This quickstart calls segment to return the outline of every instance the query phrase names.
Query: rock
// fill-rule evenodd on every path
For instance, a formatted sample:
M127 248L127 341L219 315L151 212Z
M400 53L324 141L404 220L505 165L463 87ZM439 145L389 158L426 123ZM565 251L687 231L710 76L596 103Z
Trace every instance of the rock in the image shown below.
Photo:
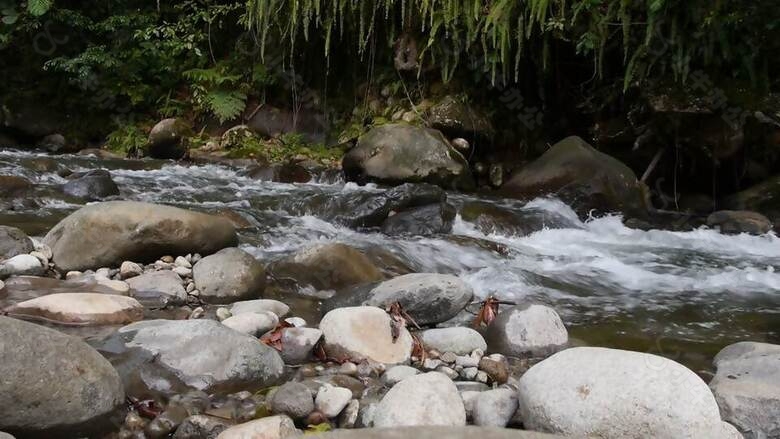
M448 439L553 439L562 437L535 432L512 429L488 428L471 426L461 427L423 426L421 427L386 428L364 428L352 430L340 430L318 435L317 439Z
M474 403L473 409L473 416L474 424L479 426L498 427L505 427L510 421L517 410L518 404L516 393L512 390L505 388L500 388L479 393Z
M120 267L120 277L125 280L132 277L138 276L143 274L143 269L140 265L130 261L124 261Z
M323 303L324 309L334 309L339 307L360 305L369 306L375 306L383 308L398 301L406 312L420 325L427 325L446 321L457 315L471 300L474 292L470 286L455 276L449 275L429 273L412 273L387 280L372 288L358 288L352 291L337 295Z
M246 123L252 131L262 136L270 138L277 138L284 133L296 133L301 135L304 141L311 143L324 143L326 139L326 134L329 130L328 118L323 114L306 108L294 110L279 108L266 104L259 108Z
M745 439L775 438L780 437L780 345L750 342L741 342L726 347L717 354L714 361L717 372L710 385L720 409L721 416L726 421L736 426L744 435Z
M352 399L347 405L344 409L339 417L338 426L343 429L350 429L355 428L358 419L360 407L360 402L356 399Z
M361 228L380 227L391 215L416 208L443 203L447 201L447 195L440 187L423 183L406 183L380 193L363 191L332 199L328 201L332 207L331 211L338 213L330 218L351 228Z
M729 196L719 202L719 207L739 211L750 211L757 212L769 218L773 223L780 223L780 194L778 191L780 188L780 175L775 175L761 182L742 191ZM0 181L0 189L3 185Z
M21 177L8 175L0 175L0 198L12 198L24 196L28 190L32 189L32 183L26 179Z
M281 355L285 363L293 365L303 363L307 361L311 358L314 347L322 337L322 331L315 328L296 327L294 328L285 328L282 333L282 348Z
M111 364L92 348L77 338L34 324L0 316L0 357L6 360L0 362L0 404L0 429L21 437L37 436L42 437L82 437L105 432L105 428L109 426L108 417L124 404L125 396L121 380Z
M186 137L192 135L192 130L188 123L182 119L174 118L168 118L157 123L152 129L149 136L147 149L150 157L160 159L172 159L177 160L185 157L187 153Z
M244 313L237 316L232 316L222 321L222 324L232 329L252 336L259 337L275 328L279 322L278 318L275 314L268 312L262 313Z
M343 157L342 167L348 180L361 182L372 181L389 184L397 184L405 182L426 182L454 189L469 189L475 186L467 162L464 157L451 146L439 131L400 124L388 124L374 128L359 138L357 145Z
M284 439L299 436L299 433L290 417L283 416L272 416L259 419L231 427L221 433L216 439Z
M183 421L187 416L186 411L180 407L169 407L155 418L146 426L145 431L146 435L151 439L158 439L167 438Z
M53 250L53 262L62 271L94 269L103 266L117 266L126 260L150 262L167 253L182 254L192 253L211 254L223 248L237 245L237 235L232 225L225 219L173 207L137 202L117 201L88 205L65 218L46 235L43 242Z
M223 133L221 137L219 147L223 149L230 149L241 148L248 141L256 138L254 134L247 125L237 125L230 128Z
M290 162L281 163L266 165L255 165L241 171L239 174L260 181L269 181L292 184L293 183L308 183L314 178L314 174L310 170L298 163Z
M541 196L553 194L585 215L592 209L602 212L618 211L638 216L646 215L643 191L633 171L621 162L596 150L579 137L573 136L564 139L554 145L539 158L513 174L500 190L505 196L523 199L531 199Z
M506 235L526 236L538 231L546 229L554 229L569 228L578 229L583 227L577 218L571 218L550 210L525 205L522 209L513 209L479 201L471 201L463 204L459 212L463 220L472 223L484 234L490 234L494 233Z
M382 375L381 380L383 384L389 387L393 386L399 382L409 377L420 374L419 370L413 367L402 365L397 365L390 368Z
M166 270L146 273L126 280L127 283L134 291L132 295L142 302L164 306L169 305L184 304L187 298L187 294L182 284L182 280L179 275L171 271Z
M24 232L17 228L5 226L0 226L0 260L15 257L13 256L28 254L34 250L33 242Z
M304 327L308 325L306 321L302 318L298 317L289 317L284 319L284 321L293 327L300 328L300 327Z
M218 320L219 321L221 322L233 316L232 315L232 314L227 308L221 307L217 309L215 313Z
M509 365L505 358L499 360L489 357L480 358L478 365L479 369L486 373L492 381L499 384L503 384L507 382L509 378Z
M315 408L327 418L333 418L337 417L352 399L352 391L342 387L337 387L328 385L324 385L318 390L315 400Z
M268 299L256 299L258 300L241 301L233 303L230 309L231 315L238 315L244 313L266 312L271 312L275 314L279 317L282 317L288 314L290 310L289 306L279 301Z
M488 141L492 139L495 133L489 118L473 108L465 100L452 96L446 96L437 104L431 108L428 120L431 127L441 131L449 138L457 138L478 139L484 141Z
M423 236L448 233L452 230L452 226L456 215L456 209L451 205L447 203L440 203L427 206L410 209L390 216L382 223L381 229L383 233L390 235L410 235Z
M467 355L476 349L487 350L487 345L481 334L471 328L463 327L452 327L450 328L439 328L426 330L419 333L420 339L427 350L435 349L440 352L451 352L460 355Z
M258 342L256 338L234 331L213 320L200 319L175 321L153 320L135 323L122 328L113 336L101 344L100 349L111 357L125 382L142 383L151 391L166 394L195 389L211 393L264 388L275 384L282 376L284 365L276 350Z
M283 277L292 278L304 285L310 285L319 290L336 290L346 287L378 281L383 279L383 275L367 256L359 250L341 243L329 243L327 244L318 244L304 249L273 264L269 269L277 277Z
M185 257L179 256L174 260L174 264L179 267L188 268L192 268L192 265Z
M263 292L265 288L265 269L261 263L248 253L237 248L226 248L213 255L207 256L197 262L193 268L193 277L197 288L200 292L200 298L208 303L230 303L240 300L258 298Z
M101 200L108 197L120 194L119 188L112 179L110 173L105 170L94 170L83 173L72 174L69 181L63 185L62 189L65 194L88 201L94 201Z
M60 134L51 134L46 136L45 136L38 142L37 147L47 150L49 152L54 153L58 152L62 150L66 147L66 140L64 136Z
M0 290L2 290L5 288L5 284L1 279L0 281Z
M374 419L374 427L391 427L425 425L439 425L466 426L466 417L463 402L453 382L443 374L436 372L430 372L424 374L412 376L396 384L382 399L376 408L376 413Z
M39 259L32 255L26 254L20 254L4 261L0 263L0 279L4 279L13 276L37 276L45 274L45 268Z
M579 347L562 351L535 365L520 378L518 391L520 416L526 429L579 437L591 436L617 438L641 438L645 437L668 438L728 438L735 437L721 420L715 399L706 384L693 372L672 360L649 354L605 348Z
M723 234L736 234L745 233L753 235L761 235L767 233L772 230L773 226L772 222L766 217L756 212L746 211L718 211L711 214L707 217L707 225L714 228L718 228Z
M287 382L277 389L270 398L270 408L273 413L287 415L294 419L300 419L304 418L314 411L315 407L312 392L303 384L295 382Z
M397 339L393 340L391 329L391 319L384 310L374 307L352 307L336 309L327 313L320 322L320 329L323 333L324 342L323 346L328 355L333 358L345 358L355 362L360 362L366 359L381 363L395 364L407 362L410 358L412 345L412 337L405 328L401 328Z
M568 344L568 333L559 316L553 309L542 305L534 304L526 304L517 306L501 311L495 320L488 326L485 337L490 351L516 357L544 357L560 350Z
M6 308L5 311L11 314L31 318L66 324L91 325L111 325L132 323L143 319L144 310L142 305L133 298L116 295L92 293L56 293L28 300Z
M231 426L231 425L221 418L217 418L205 415L196 415L186 418L176 430L171 439L216 439L218 435Z

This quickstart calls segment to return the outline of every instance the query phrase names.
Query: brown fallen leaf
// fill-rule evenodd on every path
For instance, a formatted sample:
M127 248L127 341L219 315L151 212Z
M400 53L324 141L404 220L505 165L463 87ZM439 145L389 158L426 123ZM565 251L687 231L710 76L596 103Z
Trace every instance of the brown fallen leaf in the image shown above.
M136 411L141 416L148 419L154 419L162 413L162 408L153 400L140 400L131 396L127 396L126 402L130 409Z
M289 328L295 326L285 321L282 321L270 332L262 336L260 339L261 342L281 352L283 347L282 344L282 338L284 329Z
M488 296L481 306L473 323L473 327L477 328L483 325L488 326L494 321L498 313L500 301L493 296Z

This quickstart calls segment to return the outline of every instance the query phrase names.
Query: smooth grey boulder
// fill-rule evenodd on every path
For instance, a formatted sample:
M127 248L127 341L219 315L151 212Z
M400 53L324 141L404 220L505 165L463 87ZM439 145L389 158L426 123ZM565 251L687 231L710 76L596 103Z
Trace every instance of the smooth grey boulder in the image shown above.
M34 246L32 241L24 232L17 228L6 226L0 226L0 260L7 259L19 255L28 254L34 250Z
M322 337L322 331L315 328L295 327L293 328L285 328L282 333L282 348L281 355L286 364L300 364L305 362L311 358L314 347Z
M279 324L279 318L273 313L267 311L262 313L245 313L229 317L221 322L223 325L239 332L258 337L274 329Z
M420 370L416 369L416 368L404 365L397 365L390 368L382 375L381 379L382 383L389 387L391 387L403 380L412 376L420 374Z
M238 248L226 248L197 262L193 268L193 278L197 288L200 292L200 298L208 303L221 304L230 303L242 300L259 298L264 293L266 277L264 266L250 254Z
M4 261L0 262L0 279L5 279L12 276L39 276L44 274L46 270L39 259L34 256L27 254L19 254Z
M67 178L70 180L62 186L63 193L88 201L94 201L121 194L119 188L113 180L109 171L102 170L94 170L83 173L73 174Z
M780 438L780 345L754 342L740 342L726 347L717 354L714 361L717 372L710 385L720 409L720 413L724 420L736 426L747 439Z
M364 305L383 308L398 301L406 312L420 325L425 325L443 322L452 318L465 308L473 297L473 291L471 287L456 276L450 275L430 273L413 273L400 276L383 282L371 288L358 288L335 296L324 303L325 309L335 309L340 307Z
M450 204L442 201L441 203L418 207L403 211L388 217L382 224L381 229L384 234L395 236L400 235L425 236L437 234L445 234L450 232L456 215L456 208Z
M737 438L740 434L721 419L715 399L707 385L692 371L678 363L656 355L607 348L579 347L562 351L533 366L520 378L517 391L519 407L518 413L526 429L577 437L642 438Z
M489 427L505 427L512 418L518 408L517 396L515 391L507 388L500 388L479 393L474 402L472 416L475 425Z
M552 309L544 305L532 304L524 304L501 311L493 322L488 326L485 337L489 351L516 357L532 357L536 358L548 356L564 348L568 342L568 333L558 314Z
M111 359L125 382L142 384L152 393L166 394L177 393L193 389L208 392L225 392L264 388L276 384L282 376L284 364L278 353L273 349L261 343L255 338L230 329L213 320L154 320L139 322L123 327L114 335L100 345L99 349Z
M296 382L287 382L277 389L270 398L270 408L273 413L287 415L294 419L301 419L309 415L315 408L314 397L312 393L306 385Z
M245 313L266 312L272 312L281 318L287 315L290 310L289 306L280 301L269 299L258 299L254 300L234 302L231 306L230 311L233 316Z
M39 325L0 316L0 406L0 429L21 437L35 436L50 437L81 437L98 432L108 425L109 418L124 402L125 396L122 381L110 363L91 347L79 339Z
M736 234L745 233L753 235L762 235L772 230L773 226L772 222L765 216L759 213L750 211L732 211L726 210L724 211L718 211L714 212L707 217L707 225L711 227L717 227L723 234Z
M173 271L165 270L142 274L125 280L132 290L131 295L143 303L151 303L157 305L180 305L185 303L187 298L187 294L183 285L181 277Z
M374 421L374 426L379 428L386 427L433 425L456 426L466 426L466 416L464 404L453 382L444 374L437 372L429 372L404 379L391 388L375 408Z
M123 261L151 262L162 256L172 254L177 255L195 253L207 255L226 247L236 246L238 239L233 225L226 219L202 213L161 205L128 201L112 201L85 206L62 220L45 236L43 243L51 248L55 265L63 272L82 271L104 267L118 267Z
M189 124L185 120L177 118L168 118L162 120L155 125L150 132L147 148L148 155L153 158L178 160L186 156L187 152L186 137L192 134L192 130Z
M425 330L419 333L420 339L427 350L436 350L442 353L451 352L457 355L467 355L477 349L483 350L483 352L487 350L487 344L481 334L473 329L465 327L451 327L449 328L437 328Z
M340 359L347 359L356 363L366 360L389 364L405 363L410 359L413 340L407 329L403 327L399 329L397 338L394 339L391 327L391 318L385 311L379 308L366 306L339 308L329 312L321 319L320 328L323 334L323 348L330 357Z
M54 323L68 324L84 326L91 325L116 325L132 323L143 319L144 308L138 301L130 297L113 294L91 293L54 293L21 302L6 308L2 310L12 315Z

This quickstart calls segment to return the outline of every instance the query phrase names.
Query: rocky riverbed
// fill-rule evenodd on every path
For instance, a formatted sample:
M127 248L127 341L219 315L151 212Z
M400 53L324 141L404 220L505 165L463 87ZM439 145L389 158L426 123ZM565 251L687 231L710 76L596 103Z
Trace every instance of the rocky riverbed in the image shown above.
M49 157L26 152L4 151L0 153L0 309L0 429L18 437L173 438L285 438L307 431L330 437L546 437L543 433L573 437L780 438L780 363L778 299L780 258L779 239L757 220L725 216L716 220L753 233L727 234L706 226L684 231L630 228L616 214L586 219L557 198L524 201L443 191L465 184L454 164L452 186L439 178L391 187L345 183L331 170L308 169L308 183L290 182L278 173L257 180L233 163L190 164L78 156ZM402 177L365 174L366 179L386 183ZM362 167L357 150L348 171Z

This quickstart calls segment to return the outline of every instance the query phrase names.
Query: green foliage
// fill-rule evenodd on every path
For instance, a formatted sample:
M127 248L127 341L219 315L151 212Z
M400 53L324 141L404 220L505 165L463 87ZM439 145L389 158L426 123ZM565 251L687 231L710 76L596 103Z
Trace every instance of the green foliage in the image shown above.
M53 5L53 0L28 0L27 6L27 10L31 15L36 16L41 16L45 14L50 10Z
M148 140L147 130L136 125L128 124L119 127L108 135L105 149L122 154L126 156L130 155L134 155L144 149Z
M255 136L244 138L240 145L233 146L226 157L233 158L256 158L272 163L277 163L289 161L298 157L305 157L312 160L325 163L339 161L345 152L344 146L328 147L322 144L313 144L306 142L303 136L297 133L287 133L275 138L264 140Z

